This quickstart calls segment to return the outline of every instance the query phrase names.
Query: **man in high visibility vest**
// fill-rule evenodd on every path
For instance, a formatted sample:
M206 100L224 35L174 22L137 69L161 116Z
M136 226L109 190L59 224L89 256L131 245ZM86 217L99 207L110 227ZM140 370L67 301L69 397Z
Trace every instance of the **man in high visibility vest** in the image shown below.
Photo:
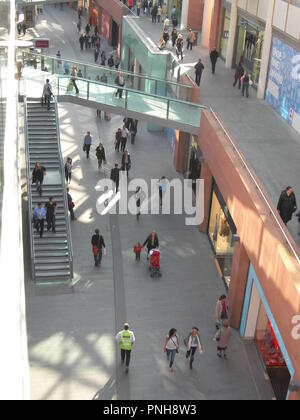
M123 365L126 357L126 373L128 373L131 356L131 351L133 347L133 343L135 342L135 337L133 332L129 330L129 326L126 322L123 330L119 332L116 336L116 340L119 344L121 351L121 358Z

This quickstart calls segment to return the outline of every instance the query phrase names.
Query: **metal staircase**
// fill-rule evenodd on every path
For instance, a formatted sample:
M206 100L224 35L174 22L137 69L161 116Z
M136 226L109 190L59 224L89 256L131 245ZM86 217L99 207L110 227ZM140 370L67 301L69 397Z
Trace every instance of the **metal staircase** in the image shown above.
M53 283L70 282L73 277L73 264L72 243L70 229L70 222L68 214L67 199L63 161L61 151L57 107L56 99L51 105L50 111L40 103L40 98L30 99L24 97L25 115L27 172L29 217L31 250L32 276L36 283ZM47 232L46 223L42 239L35 230L32 223L33 211L38 202L46 203L52 195L57 203L56 224L56 233ZM38 192L36 186L31 184L31 175L36 162L40 162L46 169L47 173L44 181L42 198Z

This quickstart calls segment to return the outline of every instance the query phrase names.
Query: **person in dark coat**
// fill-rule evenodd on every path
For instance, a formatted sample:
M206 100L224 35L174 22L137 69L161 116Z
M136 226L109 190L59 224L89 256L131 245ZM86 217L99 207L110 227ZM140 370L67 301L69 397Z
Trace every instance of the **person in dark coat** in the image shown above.
M115 135L115 151L118 152L120 151L121 140L122 136L122 132L121 128L119 128Z
M81 34L79 38L79 40L81 51L83 51L84 44L85 42L85 38L83 34Z
M39 192L40 196L42 195L42 188L44 177L46 174L46 168L43 166L38 162L37 162L34 169L33 168L32 177L32 184L36 184L38 192Z
M128 150L126 149L122 157L122 171L125 171L125 169L127 173L127 177L129 176L129 172L131 168L131 158Z
M146 245L148 252L147 259L149 259L149 255L151 250L156 248L159 247L159 241L157 233L154 230L147 238L144 243L143 245L143 249Z
M173 28L171 35L172 43L173 48L174 48L178 37L178 33L176 28Z
M241 79L242 81L242 96L244 96L246 91L246 97L249 98L249 94L250 78L249 74L246 71L244 75Z
M103 248L105 251L106 246L102 235L100 235L100 233L98 229L97 230L96 228L95 233L92 237L91 242L93 248L92 250L94 255L95 265L97 267L101 265L102 258L103 254Z
M241 79L244 74L244 69L242 64L242 60L241 60L238 65L236 69L234 80L233 86L235 87L237 83L239 81L238 88L241 89Z
M195 82L199 87L200 85L201 80L203 69L204 71L204 66L200 58L198 62L195 66L195 73L196 75Z
M292 187L289 186L281 193L277 207L277 209L280 215L283 222L287 225L287 224L292 218L293 213L296 212L297 208L296 198L294 193Z
M111 174L110 179L115 183L116 187L116 193L118 193L119 188L120 172L119 165L116 163L114 168L111 170Z
M46 212L47 230L48 232L52 227L52 232L55 233L56 233L56 216L57 204L54 200L54 197L50 197L48 202L45 205Z
M98 160L98 168L99 170L102 166L103 161L106 165L106 157L105 150L102 143L100 143L98 147L96 149L96 156Z
M217 61L219 57L219 54L216 48L217 47L214 47L210 54L210 58L212 65L212 73L215 74L215 70Z

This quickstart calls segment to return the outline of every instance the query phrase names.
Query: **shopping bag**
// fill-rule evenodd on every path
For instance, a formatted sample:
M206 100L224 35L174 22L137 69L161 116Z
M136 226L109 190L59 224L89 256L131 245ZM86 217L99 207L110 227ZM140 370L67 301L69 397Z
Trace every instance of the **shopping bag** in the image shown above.
M67 92L69 93L73 91L74 86L72 82L70 81L67 86Z

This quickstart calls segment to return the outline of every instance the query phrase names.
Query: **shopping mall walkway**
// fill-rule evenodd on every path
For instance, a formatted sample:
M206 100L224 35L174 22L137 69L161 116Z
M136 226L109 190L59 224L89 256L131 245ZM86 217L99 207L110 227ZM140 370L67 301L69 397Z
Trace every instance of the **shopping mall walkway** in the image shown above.
M244 343L235 331L227 362L216 357L216 343L212 340L215 330L213 317L216 300L224 291L223 285L219 278L207 237L198 233L197 229L185 227L183 216L142 216L139 223L134 216L99 216L94 208L98 195L94 188L97 182L104 174L98 170L93 146L91 159L87 160L82 151L82 138L88 128L94 137L94 146L99 137L106 147L109 169L121 156L115 154L113 144L114 132L122 124L122 119L115 115L110 122L96 120L95 111L68 104L60 107L61 137L64 157L72 156L74 165L73 176L70 191L76 205L75 212L77 220L71 225L74 251L74 292L56 287L35 287L27 280L27 312L32 391L33 399L77 398L90 399L99 391L101 398L144 399L271 399L270 386L265 380L258 356L253 343ZM130 178L142 177L149 182L151 178L165 175L171 179L177 176L172 164L172 148L161 134L149 134L144 125L140 123L136 146L130 146L133 165ZM174 375L170 374L163 351L164 338L170 328L176 326L182 340L194 324L199 326L205 351L203 356L197 355L193 372L189 370L182 345L180 353L177 357ZM150 279L145 253L140 263L136 263L132 248L136 240L143 241L153 228L157 230L161 242L163 278ZM137 336L129 375L125 376L114 347L114 333L121 328L124 321L128 321ZM93 230L98 227L102 230L107 246L107 255L100 270L94 267L90 241Z

